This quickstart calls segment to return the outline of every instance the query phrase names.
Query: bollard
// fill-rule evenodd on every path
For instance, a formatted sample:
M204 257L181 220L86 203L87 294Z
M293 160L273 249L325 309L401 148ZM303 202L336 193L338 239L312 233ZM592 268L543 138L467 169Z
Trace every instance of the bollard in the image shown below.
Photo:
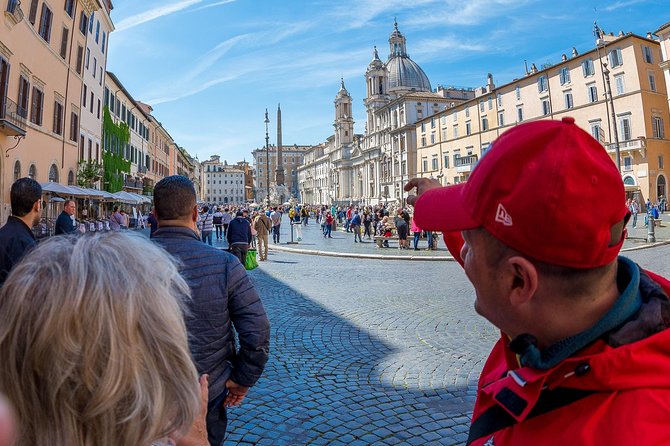
M649 216L648 220L648 224L647 226L648 230L647 239L647 243L652 243L656 242L655 233L655 220L653 217Z

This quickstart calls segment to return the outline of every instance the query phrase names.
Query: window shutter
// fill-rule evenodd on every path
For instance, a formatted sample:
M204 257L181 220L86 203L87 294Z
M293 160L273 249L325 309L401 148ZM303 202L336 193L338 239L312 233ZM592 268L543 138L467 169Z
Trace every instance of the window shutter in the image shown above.
M36 19L38 4L38 0L32 0L30 7L29 16L29 20L32 25L36 24Z

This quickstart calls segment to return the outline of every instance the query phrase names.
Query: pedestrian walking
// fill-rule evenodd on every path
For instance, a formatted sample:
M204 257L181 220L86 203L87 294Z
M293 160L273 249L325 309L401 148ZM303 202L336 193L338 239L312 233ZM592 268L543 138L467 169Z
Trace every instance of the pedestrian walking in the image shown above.
M272 222L272 228L273 242L276 244L280 242L280 235L281 221L282 215L280 212L278 207L275 207L271 213L270 218Z
M224 208L224 210L222 220L222 227L223 229L222 238L226 238L228 226L233 217L232 216L229 210L229 208Z
M224 235L223 230L223 221L224 215L219 208L214 207L213 222L215 228L216 240L222 240Z
M324 238L332 238L331 234L333 229L334 221L335 221L330 211L329 210L326 214L325 220L324 233Z
M204 206L201 213L200 217L200 221L201 235L202 241L212 246L213 219L213 215L209 211L209 206Z
M501 330L501 336L482 369L467 445L531 445L670 444L667 421L670 416L670 318L661 315L670 314L670 281L643 269L627 258L618 256L624 242L629 212L625 205L625 193L619 170L600 143L574 123L574 119L565 116L561 121L544 120L518 125L500 135L472 172L467 182L443 188L438 181L425 178L409 181L404 190L417 187L417 196L407 197L420 227L443 232L451 252L459 259L475 289L475 310ZM589 203L589 212L580 212L579 203ZM538 215L537 203L547 204Z
M640 211L640 207L639 204L635 198L634 197L631 201L629 209L631 213L632 217L632 227L636 229L638 215Z
M32 228L39 223L42 210L42 203L41 199L42 189L40 185L36 180L27 177L16 180L12 185L10 191L11 214L6 223L0 229L0 287L4 283L9 273L17 262L31 249L37 244Z
M227 252L202 243L196 232L196 222L198 218L195 189L192 182L184 176L167 176L156 184L154 190L154 202L160 227L152 239L179 260L181 273L191 288L192 298L184 301L191 315L186 319L190 348L199 373L209 375L209 399L207 417L207 428L210 444L221 446L225 436L227 421L226 407L239 405L262 374L268 358L269 342L269 324L265 310L259 296L239 259Z
M357 243L358 241L362 242L361 233L361 217L358 211L359 210L355 210L351 218L350 225L351 229L354 234L354 242Z
M240 210L236 212L236 217L230 222L227 233L227 240L232 254L239 258L241 263L245 265L246 256L252 240L251 226L249 222L244 216L244 212Z
M264 261L267 260L268 250L268 236L270 231L272 227L272 223L271 221L264 212L259 212L255 220L254 225L257 232L258 246L258 250L260 261Z

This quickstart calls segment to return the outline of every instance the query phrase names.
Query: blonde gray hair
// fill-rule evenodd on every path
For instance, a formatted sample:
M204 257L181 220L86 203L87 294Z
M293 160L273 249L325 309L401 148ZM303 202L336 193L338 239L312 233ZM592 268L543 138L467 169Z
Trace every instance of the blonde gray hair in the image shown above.
M183 314L183 302L189 295L188 287L168 254L145 238L117 232L77 237L55 237L39 245L12 270L0 293L0 392L4 393L15 408L18 420L18 446L29 445L106 446L130 445L145 446L171 432L188 430L199 409L198 377L189 352Z

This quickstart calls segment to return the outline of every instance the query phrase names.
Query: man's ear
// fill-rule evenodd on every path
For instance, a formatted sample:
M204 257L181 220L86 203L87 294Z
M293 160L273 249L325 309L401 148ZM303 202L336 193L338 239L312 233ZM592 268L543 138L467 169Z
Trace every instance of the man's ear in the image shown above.
M538 272L534 265L527 259L521 256L512 256L506 260L507 273L512 276L511 287L509 291L509 298L511 306L518 307L529 303L536 293L538 286Z
M42 203L41 199L39 200L37 200L33 205L33 211L39 213L41 212L42 207Z
M197 204L196 206L195 204L192 210L192 220L193 222L197 222L199 217Z

